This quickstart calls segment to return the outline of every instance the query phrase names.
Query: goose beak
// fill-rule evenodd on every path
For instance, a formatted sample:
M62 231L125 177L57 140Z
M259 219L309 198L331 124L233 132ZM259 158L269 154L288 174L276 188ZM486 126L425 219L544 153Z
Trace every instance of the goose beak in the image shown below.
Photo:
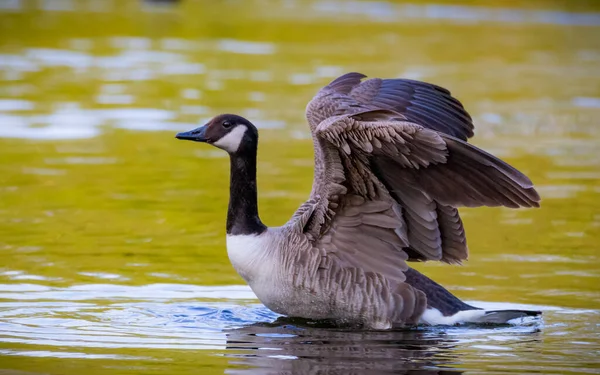
M207 125L205 125L190 131L177 133L176 136L177 139L185 140L189 140L199 142L207 142L207 140L205 136Z

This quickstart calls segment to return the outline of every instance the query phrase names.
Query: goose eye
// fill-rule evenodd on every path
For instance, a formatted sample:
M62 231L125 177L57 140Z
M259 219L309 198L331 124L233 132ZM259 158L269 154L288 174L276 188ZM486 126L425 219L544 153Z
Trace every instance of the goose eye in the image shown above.
M227 129L232 127L232 123L228 121L224 121L222 124L223 127Z

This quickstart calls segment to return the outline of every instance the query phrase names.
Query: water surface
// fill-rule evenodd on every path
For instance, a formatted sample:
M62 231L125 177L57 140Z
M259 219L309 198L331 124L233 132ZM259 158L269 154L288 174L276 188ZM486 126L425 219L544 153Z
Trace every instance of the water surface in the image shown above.
M22 1L0 1L0 368L10 373L94 374L183 373L279 374L424 373L597 373L600 363L600 125L600 9L584 2L498 1L482 6L469 1L426 4L396 2L276 1L181 2L175 6L133 1ZM450 88L472 114L477 128L473 142L508 161L530 176L543 198L541 209L513 210L499 208L461 209L472 256L462 267L426 263L415 266L465 300L484 307L544 309L544 320L499 327L444 327L385 332L363 332L283 319L261 305L228 263L223 243L228 184L227 155L208 146L173 140L174 132L193 128L219 112L235 112L250 118L260 128L259 197L261 216L268 225L282 225L309 194L312 175L312 145L302 110L315 92L334 77L348 71L359 71L371 76L418 78Z

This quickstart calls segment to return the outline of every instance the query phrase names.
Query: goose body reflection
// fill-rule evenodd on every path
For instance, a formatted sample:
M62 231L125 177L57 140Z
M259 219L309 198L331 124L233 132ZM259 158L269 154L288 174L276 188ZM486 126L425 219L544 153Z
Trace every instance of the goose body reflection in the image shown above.
M457 207L469 206L539 207L539 196L526 176L506 163L466 142L473 134L472 118L448 90L428 83L402 79L367 79L361 73L348 73L336 79L317 93L306 109L315 149L315 173L310 197L284 226L267 228L260 220L257 207L256 162L259 132L250 121L237 115L220 115L198 129L178 134L176 138L208 143L228 152L230 157L230 198L227 219L227 250L231 263L265 306L280 314L311 319L328 319L340 324L358 325L373 329L385 329L419 324L500 323L541 313L534 311L512 310L487 311L464 303L441 286L408 266L407 262L433 260L455 264L467 259L468 253L465 232Z
M463 353L469 350L464 346L468 342L486 343L491 345L494 341L493 337L503 336L506 340L516 342L528 346L541 341L539 328L535 326L473 327L430 327L419 329L408 329L381 331L370 331L333 327L324 323L281 317L271 323L259 323L225 331L227 336L227 345L230 367L226 373L243 375L258 374L378 374L419 374L423 375L460 374L464 373Z
M464 373L449 366L460 362L455 349L456 340L451 337L445 337L444 332L432 332L415 330L395 331L353 331L325 328L298 327L289 321L280 320L272 324L258 324L227 332L227 349L231 352L237 351L241 354L235 359L230 360L230 364L250 365L249 369L228 369L228 374L264 374L267 368L277 374L360 374L368 373L379 374L383 373L404 374L416 373L425 375L446 374L459 374Z

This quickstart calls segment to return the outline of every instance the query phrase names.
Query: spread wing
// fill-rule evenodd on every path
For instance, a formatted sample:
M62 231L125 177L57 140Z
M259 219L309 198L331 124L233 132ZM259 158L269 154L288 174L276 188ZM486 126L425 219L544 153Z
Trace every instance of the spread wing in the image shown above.
M358 73L348 73L336 79L320 91L309 105L307 109L307 116L310 123L316 126L322 121L331 116L355 113L366 110L386 109L396 112L408 121L419 124L424 127L451 135L464 141L473 136L473 125L471 117L466 111L461 103L446 89L436 85L419 81L404 79L385 79L373 78L361 82L365 75Z
M404 280L405 260L439 260L450 263L458 263L468 255L464 230L456 206L479 206L538 207L539 197L527 177L499 159L465 142L472 135L473 123L460 103L446 90L433 85L407 80L361 80L364 76L358 73L350 73L339 78L320 91L306 109L315 144L315 177L310 203L314 205L314 210L304 229L314 245L346 265L380 273L393 280Z

